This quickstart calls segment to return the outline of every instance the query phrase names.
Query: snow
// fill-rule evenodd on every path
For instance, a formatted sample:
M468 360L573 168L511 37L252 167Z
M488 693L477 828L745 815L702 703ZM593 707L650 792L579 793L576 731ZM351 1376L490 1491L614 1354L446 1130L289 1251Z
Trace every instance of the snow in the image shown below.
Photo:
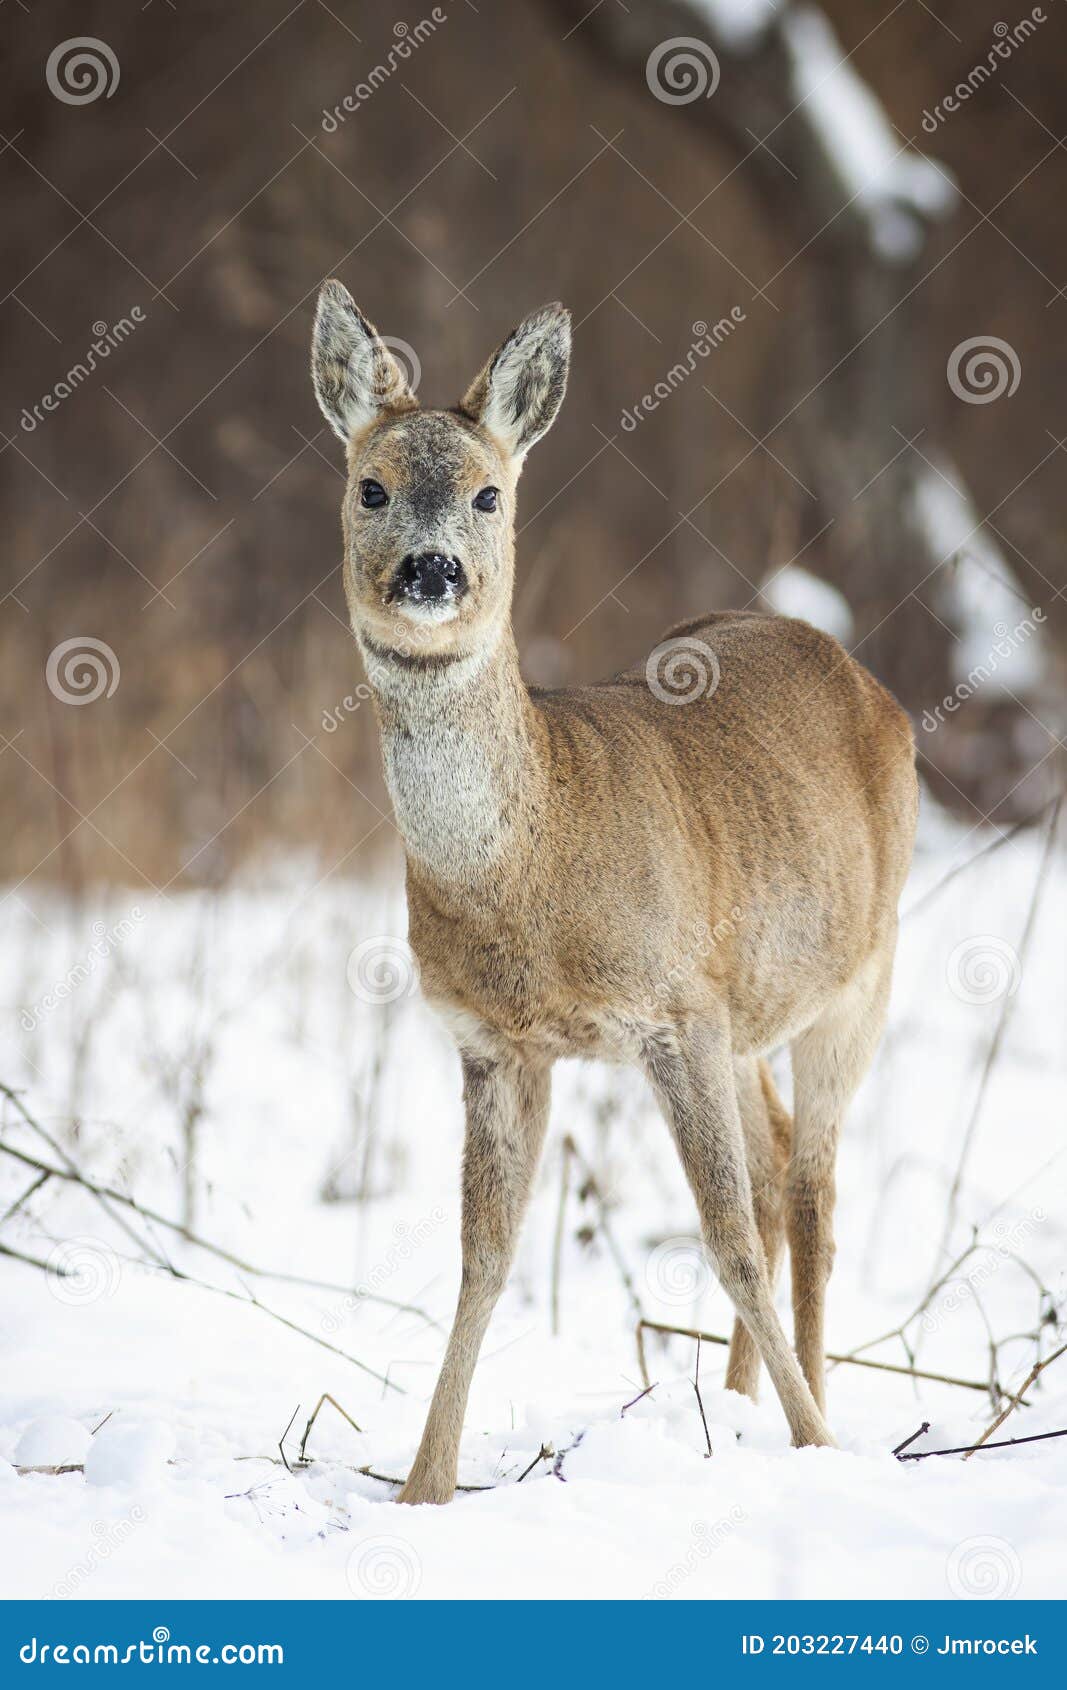
M761 594L770 607L780 614L804 620L830 634L847 646L854 634L854 619L846 599L839 590L797 565L788 565L780 569L762 585Z
M968 1443L992 1418L984 1393L843 1365L829 1374L829 1415L840 1449L792 1451L780 1409L766 1381L758 1406L723 1389L724 1350L703 1344L699 1372L712 1458L693 1389L694 1343L645 1336L653 1391L641 1397L633 1306L583 1178L572 1171L559 1276L560 1334L552 1336L550 1287L564 1132L573 1134L609 1202L611 1233L646 1318L727 1334L731 1311L711 1274L693 1271L695 1214L664 1127L637 1075L579 1063L557 1069L549 1145L511 1280L489 1329L465 1424L460 1481L474 1487L447 1509L397 1509L390 1486L357 1470L404 1476L418 1441L458 1284L458 1169L462 1132L458 1062L417 996L376 1004L354 995L345 968L359 942L403 938L403 908L384 888L326 880L302 864L221 893L101 894L75 904L25 885L3 903L2 989L7 1006L0 1072L60 1148L50 1147L6 1105L2 1142L55 1165L65 1153L96 1180L176 1218L182 1210L184 1087L193 1056L203 1072L194 1229L241 1260L234 1266L129 1212L139 1244L77 1187L52 1180L5 1221L0 1239L54 1270L0 1258L1 1587L9 1598L574 1596L633 1597L1060 1595L1067 1440L901 1465L890 1451L929 1419L921 1449ZM1061 1110L1067 873L1055 867L1028 952L1018 952L1041 852L1037 838L1019 836L971 865L904 920L888 1035L850 1117L839 1160L838 1258L828 1305L828 1346L844 1352L897 1326L979 1225L981 1246L912 1329L920 1367L982 1381L989 1371L988 1336L1030 1331L1044 1304L1021 1261L1062 1299L1067 1172ZM928 804L905 911L996 837L967 831ZM1012 1015L977 1125L952 1238L943 1246L946 1199L996 1022L1009 992ZM1067 1367L1058 1364L1004 1429L1019 1435L1067 1426ZM95 920L114 932L135 904L141 909L96 967L29 1027L16 1012L40 1004L90 946ZM27 1190L33 1172L0 1155L0 1215ZM1018 1338L999 1353L1004 1382L1019 1384L1033 1362L1033 1342ZM304 1427L325 1391L358 1425L324 1402L298 1462ZM84 1454L84 1473L14 1471L57 1464ZM190 1279L145 1263L153 1250ZM870 1353L903 1363L897 1340ZM335 1291L287 1281L285 1273L331 1283ZM353 1196L324 1203L324 1183Z
M863 81L844 52L828 20L814 7L797 7L785 11L780 28L792 61L796 101L803 104L850 196L869 214L875 247L890 261L906 261L916 255L924 240L922 220L943 218L952 208L958 195L948 170L909 150L904 139L895 133L874 93Z
M727 48L740 53L751 51L781 11L783 0L696 0L696 10L704 9L710 19L712 35Z
M166 1466L174 1454L175 1442L173 1429L161 1420L143 1421L121 1417L110 1421L93 1437L84 1460L84 1474L87 1485L102 1487L127 1486L140 1491L157 1486L164 1479Z
M938 612L960 636L953 653L956 680L963 682L976 667L983 670L983 687L1024 697L1039 686L1045 669L1045 647L1040 628L1044 608L1029 605L1010 566L988 527L982 522L964 486L949 472L933 468L922 471L915 488L916 516L937 558L948 565L939 569L928 587ZM1008 644L1008 651L997 650L997 641Z
M22 1433L16 1446L14 1458L19 1465L51 1465L76 1464L84 1461L91 1444L91 1432L77 1421L57 1415L45 1415L31 1422Z

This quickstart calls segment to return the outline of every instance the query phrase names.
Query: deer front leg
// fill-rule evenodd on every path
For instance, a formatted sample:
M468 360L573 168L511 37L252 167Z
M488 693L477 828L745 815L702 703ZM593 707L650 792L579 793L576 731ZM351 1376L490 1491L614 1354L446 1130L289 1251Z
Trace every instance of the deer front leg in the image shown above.
M729 1029L724 1015L720 1023L689 1021L650 1043L646 1055L647 1072L670 1125L699 1210L705 1242L715 1262L721 1282L745 1324L774 1384L796 1445L833 1445L833 1440L775 1312L764 1250L757 1228L730 1051Z
M549 1097L549 1068L515 1061L490 1062L463 1056L466 1119L462 1203L462 1279L455 1319L418 1452L408 1478L396 1500L403 1503L448 1503L454 1494L463 1421L471 1382L486 1328L508 1275L547 1124Z

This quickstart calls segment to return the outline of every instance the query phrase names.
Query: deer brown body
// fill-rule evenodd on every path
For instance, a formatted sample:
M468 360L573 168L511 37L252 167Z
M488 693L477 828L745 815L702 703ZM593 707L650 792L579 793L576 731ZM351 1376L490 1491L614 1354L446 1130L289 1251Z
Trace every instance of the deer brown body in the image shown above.
M313 370L321 406L348 448L345 579L352 622L373 682L388 785L407 852L410 934L426 997L453 1030L463 1064L467 1130L463 1176L463 1272L457 1315L419 1451L400 1500L444 1502L453 1494L465 1403L481 1340L507 1275L547 1125L551 1063L567 1054L634 1063L646 1073L661 1103L696 1199L705 1242L738 1312L726 1382L752 1395L763 1358L798 1444L832 1442L823 1417L823 1306L833 1253L834 1158L843 1112L871 1060L884 1020L895 942L897 901L910 860L917 796L910 725L893 698L830 637L799 621L760 613L718 613L672 630L645 664L606 683L547 693L523 685L510 626L515 482L526 450L550 425L563 397L570 337L565 312L553 306L520 324L453 412L419 412L386 348L337 282L326 284L319 304ZM791 1248L796 1354L788 1344L772 1304L773 1281L785 1236ZM791 1124L760 1057L785 1042L792 1046L796 1121Z

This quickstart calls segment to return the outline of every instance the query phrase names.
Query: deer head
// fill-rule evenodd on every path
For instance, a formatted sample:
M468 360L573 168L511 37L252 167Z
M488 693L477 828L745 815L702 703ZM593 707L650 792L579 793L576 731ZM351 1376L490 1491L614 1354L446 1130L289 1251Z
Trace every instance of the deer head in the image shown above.
M321 288L313 338L312 375L319 404L328 423L347 447L348 481L343 507L345 589L354 632L379 650L444 656L472 654L508 621L512 591L516 484L527 451L551 426L564 396L570 349L569 313L556 303L528 316L508 337L472 383L460 405L450 410L421 410L397 359L339 281L329 280Z

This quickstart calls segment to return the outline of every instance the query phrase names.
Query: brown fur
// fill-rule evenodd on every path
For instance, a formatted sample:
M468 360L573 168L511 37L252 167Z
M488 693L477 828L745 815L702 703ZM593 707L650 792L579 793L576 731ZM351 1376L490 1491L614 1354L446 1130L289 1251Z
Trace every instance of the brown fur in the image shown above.
M871 1059L882 1025L895 941L897 901L910 858L917 799L910 725L894 700L833 639L802 622L759 613L720 612L680 626L667 635L699 665L713 652L718 678L689 703L665 702L644 664L608 682L547 693L524 687L510 628L515 483L525 450L550 424L562 398L568 342L561 308L549 308L523 323L469 389L462 413L414 413L380 360L389 355L352 307L353 367L371 368L382 403L356 383L345 514L345 582L356 639L371 652L387 777L407 849L410 932L426 996L453 1029L463 1062L468 1127L463 1179L463 1276L457 1315L420 1450L400 1500L445 1502L453 1493L465 1402L483 1333L506 1277L546 1126L550 1065L563 1054L633 1062L651 1079L696 1197L705 1239L738 1312L727 1383L753 1393L760 1357L766 1362L797 1443L831 1443L823 1417L823 1301L832 1259L833 1162L843 1111ZM425 548L462 556L470 590L448 614L404 609L388 598L397 558ZM772 1285L785 1231L791 1247L797 1355L790 1349L773 1308ZM760 1055L787 1041L792 1047L797 1113L792 1129ZM353 388L338 360L340 297L329 294L324 387ZM388 513L362 511L357 492L368 475L388 487ZM502 490L495 519L471 511L472 495L488 482Z

